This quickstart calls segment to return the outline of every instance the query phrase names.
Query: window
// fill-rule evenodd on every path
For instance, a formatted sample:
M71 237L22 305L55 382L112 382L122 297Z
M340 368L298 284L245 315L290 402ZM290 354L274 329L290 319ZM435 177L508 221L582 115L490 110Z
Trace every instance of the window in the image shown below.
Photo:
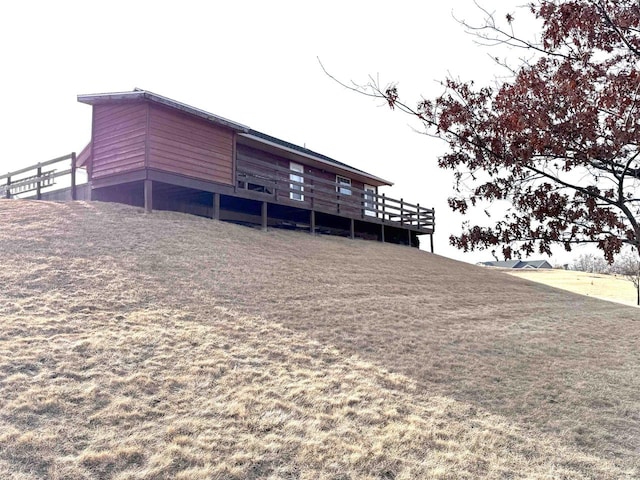
M298 183L290 183L290 199L300 201L304 201L304 196L302 192L304 192L304 186L302 185L304 182L304 169L303 165L298 164L290 161L290 169L293 173L290 173L290 181Z
M272 183L268 177L261 176L257 175L251 177L260 183L263 179L266 185L259 183L253 183L247 180L247 175L243 174L240 174L238 179L237 186L240 189L244 189L255 192L265 193L271 195L273 194L273 189L267 185Z
M336 178L336 182L338 185L336 186L336 190L339 194L346 195L351 195L352 193L350 186L351 188L351 179L337 175Z
M247 190L253 191L261 193L265 193L271 195L273 194L273 190L270 188L266 186L258 184L252 183L247 183L247 187L246 185Z

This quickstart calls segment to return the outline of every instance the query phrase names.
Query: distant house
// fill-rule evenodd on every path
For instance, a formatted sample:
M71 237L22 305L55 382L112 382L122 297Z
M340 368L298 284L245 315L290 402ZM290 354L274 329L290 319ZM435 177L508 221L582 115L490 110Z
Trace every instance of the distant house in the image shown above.
M509 260L507 261L495 261L481 262L480 265L487 266L503 268L522 269L552 269L553 267L548 261L544 260Z
M429 235L433 249L434 211L419 204L392 198L379 191L379 187L392 186L391 182L321 154L252 129L241 124L147 91L137 89L129 92L78 95L78 100L93 107L91 141L78 156L77 166L87 168L90 199L121 202L145 207L149 212L153 209L174 210L218 219L269 226L306 229L381 240L418 246L418 235Z

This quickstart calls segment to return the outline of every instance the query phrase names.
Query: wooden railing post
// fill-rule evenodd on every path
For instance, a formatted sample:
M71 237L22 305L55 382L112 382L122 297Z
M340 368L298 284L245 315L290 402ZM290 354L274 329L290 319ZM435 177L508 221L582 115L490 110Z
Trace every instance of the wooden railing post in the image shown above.
M404 202L402 197L400 200L400 224L403 225L404 225Z
M418 202L416 206L417 216L417 228L420 229L421 223L421 215L420 206Z
M11 177L9 176L7 177L6 188L5 196L7 199L11 198L10 189L11 181Z
M71 156L71 193L72 199L74 202L77 198L76 181L76 153L72 151Z
M38 180L36 186L36 198L37 200L41 200L41 182L42 168L40 164L41 163L38 163L37 172L37 176Z
M385 197L385 193L383 193L382 196L382 222L386 221L385 220L385 210L386 204ZM384 235L383 236L384 238Z

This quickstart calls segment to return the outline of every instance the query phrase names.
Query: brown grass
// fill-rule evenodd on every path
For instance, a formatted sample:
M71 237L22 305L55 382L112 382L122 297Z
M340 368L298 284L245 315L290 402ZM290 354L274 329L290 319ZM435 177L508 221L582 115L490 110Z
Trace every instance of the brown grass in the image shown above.
M164 211L148 215L133 207L95 203L56 203L2 200L0 211L0 478L31 479L35 478L332 479L486 478L635 478L640 470L640 324L637 309L580 296L400 246L282 231L261 231Z

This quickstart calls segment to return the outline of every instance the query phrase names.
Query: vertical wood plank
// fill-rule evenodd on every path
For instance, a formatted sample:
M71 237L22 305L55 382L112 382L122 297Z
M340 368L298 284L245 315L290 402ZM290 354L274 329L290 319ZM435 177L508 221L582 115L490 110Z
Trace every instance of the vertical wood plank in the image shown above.
M146 212L152 212L152 195L153 181L146 179L144 182L144 207Z
M385 193L383 193L382 196L382 222L384 222L385 218L385 210L386 200Z
M76 153L72 151L71 156L71 196L73 201L77 200L76 176L76 166L77 162Z
M143 165L147 170L150 166L150 136L151 114L151 108L149 102L145 102L145 125L144 146L144 150Z
M267 230L268 220L268 209L267 202L262 202L262 209L261 213L262 219L262 228L265 232Z
M41 183L42 167L38 163L37 174L38 180L36 186L36 198L37 200L41 200Z
M233 187L235 193L238 188L238 182L237 159L237 132L234 131L232 138L232 175Z
M88 182L91 183L93 174L94 152L94 143L96 128L96 114L95 110L96 110L95 104L92 108L91 133L91 138L90 155L88 160L88 164L86 169L88 178ZM91 193L91 187L90 187L90 192L89 196L91 201L93 198L93 193Z

